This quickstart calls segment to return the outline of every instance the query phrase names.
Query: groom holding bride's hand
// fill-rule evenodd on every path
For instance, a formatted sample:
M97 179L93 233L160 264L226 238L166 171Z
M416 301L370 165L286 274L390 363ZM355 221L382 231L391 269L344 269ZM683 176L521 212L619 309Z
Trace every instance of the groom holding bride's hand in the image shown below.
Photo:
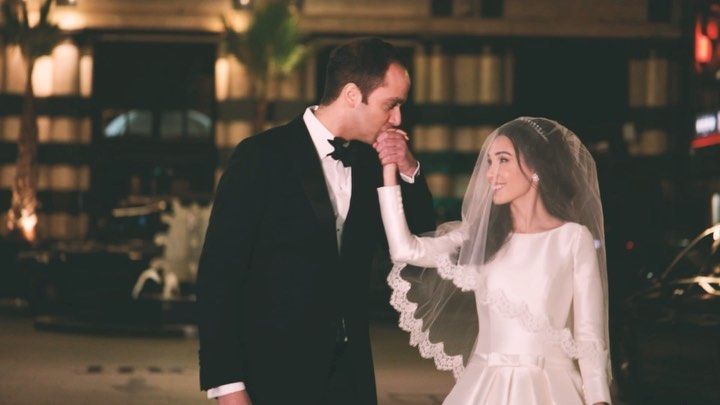
M381 40L372 38L350 42L334 50L328 63L324 94L319 106L311 107L290 123L259 134L238 145L218 186L212 214L199 267L198 290L201 388L222 404L284 405L288 404L369 405L377 403L368 328L368 291L372 257L385 240L376 190L382 183L382 165L397 164L408 223L415 234L435 229L431 197L417 161L408 150L406 133L398 128L401 123L400 105L406 100L411 80L395 48Z

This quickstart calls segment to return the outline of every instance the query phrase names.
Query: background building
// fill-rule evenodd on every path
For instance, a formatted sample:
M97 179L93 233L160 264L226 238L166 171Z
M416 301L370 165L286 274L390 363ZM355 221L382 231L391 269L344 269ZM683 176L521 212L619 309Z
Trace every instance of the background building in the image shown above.
M638 185L655 190L658 180L671 181L680 160L687 156L688 128L692 115L690 104L691 40L687 11L680 1L537 1L489 0L443 1L411 0L363 1L312 0L297 2L301 28L317 52L296 75L275 86L269 120L278 124L300 113L305 105L316 102L329 49L350 37L375 34L398 44L407 56L413 79L412 97L405 109L405 126L413 135L413 146L425 165L442 218L455 218L471 166L484 137L497 125L519 115L549 116L571 127L599 156L607 198L622 195L625 204ZM211 194L214 180L235 144L252 133L251 83L242 65L219 49L222 14L241 29L248 24L254 1L58 1L54 19L66 30L66 39L50 56L39 59L33 79L39 102L42 220L39 234L47 238L77 238L91 232L94 219L129 194L178 195ZM0 187L10 189L24 78L17 50L7 46L2 56ZM629 189L610 191L622 177L632 182ZM0 192L0 209L9 205L9 191ZM640 171L651 177L632 183ZM646 201L638 201L640 211L648 212ZM607 202L611 217L613 201Z
M405 58L412 78L411 97L403 108L403 126L411 135L411 144L432 189L440 222L459 218L462 198L481 145L495 127L517 116L544 116L558 121L574 131L593 153L597 163L605 217L611 302L616 310L624 298L641 287L698 233L720 219L720 2L708 0L291 0L302 35L313 52L292 75L271 84L267 125L283 124L319 100L330 49L352 38L377 35L397 45ZM190 251L196 238L181 225L207 213L189 203L210 204L215 185L236 144L253 134L256 101L248 68L228 53L223 41L223 17L235 30L246 31L256 10L270 0L55 0L51 18L62 28L63 39L50 55L39 58L32 77L27 78L20 51L0 37L0 213L10 208L26 80L34 83L39 134L39 242L18 259L18 246L8 234L5 221L0 221L0 302L7 297L29 299L33 311L57 312L58 302L73 309L103 308L121 315L117 320L186 321L193 302L192 268L179 280L184 294L172 302L152 288L131 303L130 290L147 267L160 252ZM380 257L373 282L376 314L387 318L386 264ZM183 211L167 232L175 246L155 246L155 233L163 227L158 211ZM30 20L37 19L42 0L27 0ZM162 203L179 199L185 208Z

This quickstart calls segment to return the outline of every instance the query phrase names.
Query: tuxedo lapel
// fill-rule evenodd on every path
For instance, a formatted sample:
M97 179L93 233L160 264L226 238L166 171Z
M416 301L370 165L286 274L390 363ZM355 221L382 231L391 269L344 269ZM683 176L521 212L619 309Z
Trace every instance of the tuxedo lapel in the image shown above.
M364 180L366 180L365 165L366 164L363 147L359 144L354 145L356 152L355 164L353 165L352 184L352 193L348 212L346 220L346 224L351 221L353 212L356 211L362 197L363 191L362 191L365 187Z
M348 214L346 219L342 237L342 246L346 247L353 239L352 235L355 229L355 222L362 219L368 205L367 198L376 198L374 191L376 187L372 182L375 177L375 173L372 169L373 164L380 164L370 155L376 152L368 146L359 142L354 146L356 151L356 158L353 164L352 183L352 191Z
M337 240L335 236L335 217L320 160L307 128L300 116L288 124L288 141L283 143L286 152L300 176L304 192L311 205L318 220L329 232L334 245L337 252Z

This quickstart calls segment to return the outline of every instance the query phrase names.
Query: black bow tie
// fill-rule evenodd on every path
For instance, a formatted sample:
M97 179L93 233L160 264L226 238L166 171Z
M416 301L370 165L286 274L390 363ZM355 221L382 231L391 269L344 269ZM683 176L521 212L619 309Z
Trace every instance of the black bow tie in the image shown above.
M334 139L328 141L334 148L335 150L327 155L331 157L336 160L341 161L344 167L350 167L355 159L355 155L353 152L353 143L339 137L335 137Z

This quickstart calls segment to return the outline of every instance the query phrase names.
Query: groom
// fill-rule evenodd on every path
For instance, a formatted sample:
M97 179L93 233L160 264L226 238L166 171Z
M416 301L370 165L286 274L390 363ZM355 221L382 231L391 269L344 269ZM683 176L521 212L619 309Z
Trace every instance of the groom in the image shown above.
M406 134L397 128L401 123L400 106L407 98L411 80L395 48L378 38L355 40L335 49L329 58L324 93L319 107L311 107L291 122L252 137L238 145L219 184L199 266L198 282L200 383L210 398L218 398L220 404L289 405L365 405L377 403L368 327L368 288L372 256L385 241L375 188L381 185L381 163L396 163L401 171L403 199L409 222L415 234L434 229L434 217L430 193L418 163L408 151Z

